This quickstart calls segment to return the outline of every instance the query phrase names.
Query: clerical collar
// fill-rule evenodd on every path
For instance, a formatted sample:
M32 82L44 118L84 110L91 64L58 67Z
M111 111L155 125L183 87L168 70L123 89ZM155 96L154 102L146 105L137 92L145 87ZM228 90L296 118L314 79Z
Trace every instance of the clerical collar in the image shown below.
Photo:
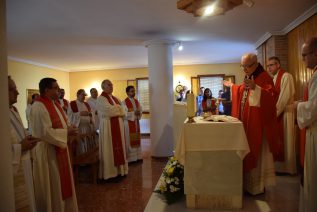
M254 80L255 78L256 80L256 77L260 75L264 70L263 66L262 66L259 62L258 65L256 69L251 75L250 77L249 75L250 79L253 75ZM247 78L247 76L244 77Z

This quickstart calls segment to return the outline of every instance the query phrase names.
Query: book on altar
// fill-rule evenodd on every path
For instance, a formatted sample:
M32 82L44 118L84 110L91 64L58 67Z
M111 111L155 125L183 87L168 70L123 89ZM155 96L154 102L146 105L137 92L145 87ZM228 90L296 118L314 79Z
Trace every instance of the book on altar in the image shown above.
M204 117L203 120L207 121L222 122L239 122L239 119L236 118L231 116L223 115L209 115L211 116Z

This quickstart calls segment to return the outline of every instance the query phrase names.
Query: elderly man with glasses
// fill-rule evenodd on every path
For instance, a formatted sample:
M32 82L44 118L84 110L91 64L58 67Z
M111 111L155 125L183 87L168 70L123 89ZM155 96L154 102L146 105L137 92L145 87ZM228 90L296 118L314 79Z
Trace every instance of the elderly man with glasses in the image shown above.
M276 127L277 126L276 109L277 94L275 90L272 78L269 75L258 62L256 54L244 54L241 59L241 67L245 74L244 84L240 85L235 85L228 81L224 81L225 86L231 87L232 97L232 116L240 119L243 123L250 149L250 153L244 158L244 189L250 194L255 195L263 193L265 186L275 185L275 177L273 156L276 156L280 148L279 145L281 144Z

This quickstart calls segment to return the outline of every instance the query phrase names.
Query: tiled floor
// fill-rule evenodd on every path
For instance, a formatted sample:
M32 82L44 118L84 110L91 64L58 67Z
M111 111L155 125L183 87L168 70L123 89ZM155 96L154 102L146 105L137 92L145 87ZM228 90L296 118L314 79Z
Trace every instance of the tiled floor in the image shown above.
M150 147L150 139L142 139L143 162L138 162L129 164L129 171L128 175L117 182L97 184L98 185L90 184L86 171L84 167L81 170L79 181L80 181L76 186L78 205L80 211L95 212L101 211L122 212L139 212L143 211L162 172L163 168L167 162L167 158L151 158Z
M86 173L84 167L80 177L81 182L76 185L79 210L93 212L103 211L120 212L140 212L144 210L151 196L153 190L168 159L164 159L151 158L150 153L150 139L142 139L143 162L133 163L129 165L129 172L128 176L121 179L117 182L99 184L95 185L88 183ZM243 209L238 211L258 212L259 211L293 212L298 211L299 193L299 176L277 176L277 186L267 189L265 194L254 196L244 196L243 205ZM154 201L150 211L172 211L194 211L185 208L185 201L169 206L163 205L159 202L160 206L156 205L158 201ZM203 210L194 210L198 212Z

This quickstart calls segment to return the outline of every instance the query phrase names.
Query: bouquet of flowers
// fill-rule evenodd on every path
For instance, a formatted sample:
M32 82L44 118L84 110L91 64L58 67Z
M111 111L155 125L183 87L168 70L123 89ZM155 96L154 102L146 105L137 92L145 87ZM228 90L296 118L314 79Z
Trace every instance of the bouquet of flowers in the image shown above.
M155 191L154 192L158 193L163 195L168 205L169 204L173 203L176 201L184 195L184 167L173 157L171 157L167 163L167 164L164 169L159 181L159 185Z

